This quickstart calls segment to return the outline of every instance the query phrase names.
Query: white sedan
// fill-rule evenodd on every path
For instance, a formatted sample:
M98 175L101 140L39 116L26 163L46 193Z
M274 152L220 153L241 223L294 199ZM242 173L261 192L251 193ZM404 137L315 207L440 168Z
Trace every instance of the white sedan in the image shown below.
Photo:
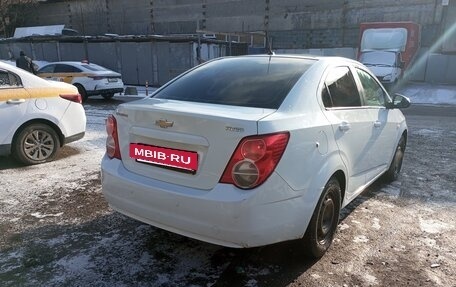
M70 142L78 140L84 136L86 125L86 117L84 109L81 104L81 98L76 87L69 84L44 80L26 71L8 64L1 62L0 67L0 156L12 154L16 159L25 164L36 164L51 161L56 155L60 147Z
M37 75L42 78L49 80L60 81L72 84L77 87L83 101L87 100L88 96L100 95L106 99L111 99L115 93L122 93L124 90L124 85L120 74L101 66L85 61L81 62L67 61L57 62L46 64L37 71Z
M312 257L321 257L331 244L337 227L340 209L347 205L370 184L381 176L390 181L398 177L407 140L407 128L405 118L399 109L411 105L407 98L397 94L392 99L373 74L364 66L356 61L335 57L309 57L266 55L217 59L196 67L173 80L151 96L138 101L120 105L114 114L107 119L107 151L102 161L102 188L105 197L113 209L138 220L183 235L216 244L232 247L253 247L300 238Z

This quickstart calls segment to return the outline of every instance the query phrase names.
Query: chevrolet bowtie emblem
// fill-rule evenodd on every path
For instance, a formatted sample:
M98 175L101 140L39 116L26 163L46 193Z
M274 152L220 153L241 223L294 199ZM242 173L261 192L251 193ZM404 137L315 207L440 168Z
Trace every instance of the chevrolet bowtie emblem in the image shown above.
M155 125L159 126L161 128L167 128L172 127L174 123L173 121L169 121L161 119L155 121Z

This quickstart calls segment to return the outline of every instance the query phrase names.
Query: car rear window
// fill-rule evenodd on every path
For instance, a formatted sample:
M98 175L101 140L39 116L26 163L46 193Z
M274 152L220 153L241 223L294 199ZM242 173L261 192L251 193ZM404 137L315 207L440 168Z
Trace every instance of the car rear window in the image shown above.
M89 70L94 71L106 71L109 70L101 66L94 64L82 64L81 66Z
M291 58L272 56L266 57L250 57L228 58L210 62L188 73L175 81L154 95L157 98L216 104L252 107L277 109L298 80L316 60L310 59Z

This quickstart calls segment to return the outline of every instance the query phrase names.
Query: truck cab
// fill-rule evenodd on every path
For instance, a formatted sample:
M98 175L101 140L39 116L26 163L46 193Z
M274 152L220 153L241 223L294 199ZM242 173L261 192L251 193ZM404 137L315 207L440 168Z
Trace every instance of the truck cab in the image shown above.
M367 66L373 72L386 88L392 88L401 78L404 74L405 70L409 67L416 56L420 45L420 26L412 22L376 22L372 23L361 23L360 28L360 32L358 56L358 60Z
M370 69L383 85L388 89L392 88L399 80L403 73L403 70L405 63L402 61L401 52L397 51L384 50L368 50L361 53L359 60L361 62Z

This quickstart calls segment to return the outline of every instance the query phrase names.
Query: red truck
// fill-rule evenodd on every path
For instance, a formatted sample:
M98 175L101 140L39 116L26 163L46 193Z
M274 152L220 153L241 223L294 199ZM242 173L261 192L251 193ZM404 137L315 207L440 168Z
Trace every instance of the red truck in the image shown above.
M404 72L411 64L418 52L420 45L420 26L413 22L374 22L372 23L361 23L359 41L358 60L370 68L380 81L388 88L392 86L402 77Z

